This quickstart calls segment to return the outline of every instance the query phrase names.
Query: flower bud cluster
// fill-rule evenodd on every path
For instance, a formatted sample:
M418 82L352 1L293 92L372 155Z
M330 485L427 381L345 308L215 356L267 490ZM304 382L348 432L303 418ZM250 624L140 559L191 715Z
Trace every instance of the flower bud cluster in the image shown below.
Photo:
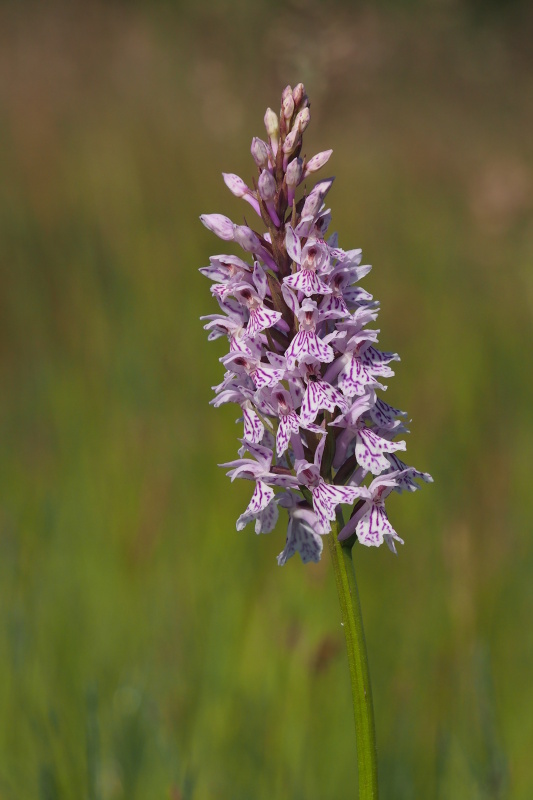
M358 283L371 269L362 263L361 249L341 250L336 233L325 239L331 216L323 203L334 179L322 180L297 200L297 187L326 164L333 151L324 151L307 160L302 154L302 136L310 121L309 102L303 84L283 90L279 116L269 108L264 117L267 141L253 137L251 152L259 173L251 188L237 175L223 174L231 193L247 201L262 220L263 233L216 213L201 216L203 224L223 240L235 242L252 257L253 263L234 255L215 255L201 272L213 282L211 290L221 310L204 318L209 340L226 336L230 351L220 359L226 370L223 381L215 387L214 406L230 402L240 405L243 433L237 459L224 464L231 479L244 478L254 483L251 501L236 523L238 531L254 521L256 534L274 530L281 506L288 511L286 546L277 558L280 565L298 551L304 563L320 560L323 535L329 533L334 519L340 524L339 540L354 539L367 546L378 546L385 542L393 552L400 539L388 519L384 502L389 493L418 490L417 478L429 483L431 477L408 466L396 455L407 446L396 438L407 432L404 412L387 404L377 393L387 388L382 382L395 374L390 365L400 357L376 348L379 331L370 326L378 317L378 303ZM353 506L345 524L340 505Z

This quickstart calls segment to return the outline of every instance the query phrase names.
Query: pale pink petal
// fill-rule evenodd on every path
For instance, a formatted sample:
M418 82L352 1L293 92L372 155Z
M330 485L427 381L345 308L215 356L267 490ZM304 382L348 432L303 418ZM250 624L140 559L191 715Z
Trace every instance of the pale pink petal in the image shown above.
M303 423L308 424L314 422L319 411L323 407L322 403L323 399L323 394L317 382L309 381L307 385L306 391L302 401L300 416Z
M300 310L299 304L295 294L283 283L281 287L282 294L286 304L296 316Z
M258 389L266 386L273 387L283 379L285 371L268 368L270 367L263 366L255 369L251 375L252 379Z
M406 449L406 445L404 441L398 442L392 442L380 437L368 428L361 428L357 434L357 441L355 449L355 453L358 463L375 475L379 475L385 470L390 469L390 463L384 454Z
M276 311L271 310L264 307L258 307L250 310L250 318L246 330L246 335L249 337L254 337L261 331L273 326L281 319L281 313Z
M272 488L260 480L257 480L251 500L246 510L248 512L256 514L265 508L274 496L274 492Z
M261 442L264 434L264 426L256 412L249 405L243 405L244 429L244 438L251 442L258 444Z
M377 386L379 385L371 374L362 364L358 358L352 357L339 374L338 384L345 396L350 397L357 395L363 395L369 386Z
M287 252L292 260L299 264L301 259L301 248L300 239L295 235L294 231L290 225L287 225L286 232L286 238L285 240L286 244Z
M278 458L281 457L288 447L290 439L291 433L298 433L299 429L299 425L297 415L293 412L282 416L280 418L276 439L276 450Z
M380 546L384 541L384 536L391 536L394 538L398 538L388 519L383 505L373 503L370 508L359 521L356 528L357 537L361 544L368 546Z
M263 301L267 293L268 284L265 272L264 271L258 262L255 262L253 274L254 282L260 297Z
M291 288L302 292L308 297L317 294L326 295L331 293L331 289L325 284L313 270L303 269L285 278L283 282Z

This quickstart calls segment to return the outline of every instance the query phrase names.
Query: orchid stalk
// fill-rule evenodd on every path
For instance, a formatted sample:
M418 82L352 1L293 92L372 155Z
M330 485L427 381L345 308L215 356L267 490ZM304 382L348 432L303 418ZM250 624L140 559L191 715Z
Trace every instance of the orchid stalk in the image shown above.
M238 175L223 174L230 192L246 201L258 217L259 226L239 225L219 213L202 215L202 223L222 240L239 244L246 256L216 255L200 272L212 281L211 291L220 310L203 318L210 340L227 336L230 351L220 359L226 371L211 403L216 406L231 402L240 405L243 428L237 458L224 464L232 481L238 477L254 483L250 503L237 520L238 531L253 522L257 534L273 532L282 507L287 513L286 543L277 560L283 566L297 551L304 564L321 560L324 535L328 538L348 652L356 731L360 800L375 800L378 796L376 746L369 671L360 605L352 558L352 545L379 546L384 543L396 554L396 543L403 543L388 519L384 503L389 493L418 490L417 480L431 482L431 476L406 465L396 454L405 450L405 413L387 403L377 394L387 388L383 382L394 375L391 365L399 355L376 348L379 331L373 327L380 305L359 283L372 267L362 264L361 249L340 249L336 233L325 239L332 217L324 202L334 178L323 179L309 189L306 182L330 160L331 149L307 159L303 154L303 134L310 121L309 100L302 84L283 90L279 115L268 108L265 115L266 140L254 137L250 151L258 172L250 187Z

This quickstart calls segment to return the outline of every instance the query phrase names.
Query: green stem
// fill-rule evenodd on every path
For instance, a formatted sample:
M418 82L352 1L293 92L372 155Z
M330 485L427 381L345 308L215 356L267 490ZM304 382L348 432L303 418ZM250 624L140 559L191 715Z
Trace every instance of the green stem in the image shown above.
M354 709L359 783L359 800L378 800L377 759L375 728L370 678L362 616L351 548L343 545L337 540L338 524L332 523L332 533L327 536L335 577L341 612L341 618L346 640Z

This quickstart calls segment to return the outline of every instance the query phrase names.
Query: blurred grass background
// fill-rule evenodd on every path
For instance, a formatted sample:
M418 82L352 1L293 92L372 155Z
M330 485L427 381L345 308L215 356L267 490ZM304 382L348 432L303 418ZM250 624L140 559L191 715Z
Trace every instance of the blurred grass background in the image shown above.
M333 146L331 206L342 246L361 246L374 269L363 284L382 301L381 345L403 356L386 398L413 416L407 461L434 474L435 484L414 495L391 499L390 517L406 544L397 560L384 550L356 553L373 678L383 799L528 800L533 796L532 475L531 353L533 294L533 18L525 3L359 3L213 1L194 6L159 3L5 3L0 6L0 375L0 799L230 800L342 800L355 794L354 742L347 664L330 564L303 567L296 558L281 570L274 561L285 540L282 528L266 538L235 531L235 519L249 501L250 485L231 485L216 464L234 457L237 431L233 409L210 409L211 385L220 381L223 344L208 345L198 317L214 310L208 283L196 270L223 247L198 221L199 213L219 211L240 220L245 210L225 189L219 173L253 174L249 145L286 83L306 82L314 119L306 137L307 154Z

